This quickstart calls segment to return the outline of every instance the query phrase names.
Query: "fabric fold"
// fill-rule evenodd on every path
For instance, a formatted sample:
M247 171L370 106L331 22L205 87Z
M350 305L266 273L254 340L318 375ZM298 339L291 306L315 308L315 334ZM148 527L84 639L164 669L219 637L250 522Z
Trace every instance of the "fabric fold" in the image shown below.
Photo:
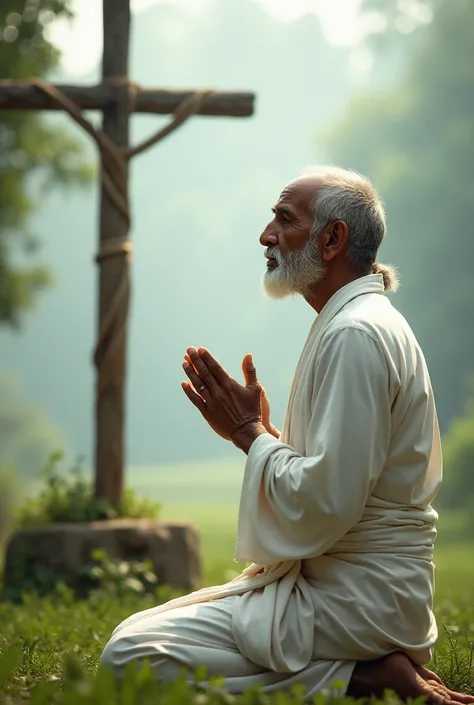
M314 630L307 627L314 624L314 608L310 594L310 588L301 574L301 561L296 561L278 581L273 581L263 588L244 593L236 602L233 613L232 629L237 647L242 654L255 663L278 673L295 673L306 667L310 662L313 650Z

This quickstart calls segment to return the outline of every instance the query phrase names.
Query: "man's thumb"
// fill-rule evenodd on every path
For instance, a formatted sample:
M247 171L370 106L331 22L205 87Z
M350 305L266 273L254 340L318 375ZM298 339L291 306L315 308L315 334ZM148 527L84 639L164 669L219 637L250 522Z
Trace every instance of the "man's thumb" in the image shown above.
M258 381L257 376L257 372L253 362L252 355L250 354L246 354L243 360L242 367L245 380L247 386L254 384Z

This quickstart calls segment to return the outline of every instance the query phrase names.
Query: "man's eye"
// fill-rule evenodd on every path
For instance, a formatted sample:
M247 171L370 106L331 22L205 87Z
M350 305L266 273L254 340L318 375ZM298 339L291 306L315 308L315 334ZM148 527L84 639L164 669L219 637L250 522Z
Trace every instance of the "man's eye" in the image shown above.
M275 209L272 209L272 213L275 215L278 220L286 224L291 222L289 218L283 213L280 212Z

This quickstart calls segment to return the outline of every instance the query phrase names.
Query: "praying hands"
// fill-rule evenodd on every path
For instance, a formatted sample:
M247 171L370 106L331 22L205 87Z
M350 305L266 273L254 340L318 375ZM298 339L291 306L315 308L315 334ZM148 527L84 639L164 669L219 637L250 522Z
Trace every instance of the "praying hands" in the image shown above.
M223 438L232 442L247 453L254 440L260 435L268 432L274 435L278 433L270 422L270 406L265 392L257 377L257 373L250 353L244 357L242 364L245 386L238 383L205 348L189 347L182 366L191 382L182 382L182 387L187 396L215 432Z

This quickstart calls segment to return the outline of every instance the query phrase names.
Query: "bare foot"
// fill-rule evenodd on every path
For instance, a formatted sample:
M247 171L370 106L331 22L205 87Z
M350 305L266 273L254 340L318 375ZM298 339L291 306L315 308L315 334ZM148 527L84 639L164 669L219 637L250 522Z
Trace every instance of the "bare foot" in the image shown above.
M355 668L348 688L347 695L359 698L374 696L382 698L385 690L392 690L403 700L425 697L428 705L467 705L474 704L474 697L466 694L453 692L446 687L437 674L421 666L414 665L407 656L401 653L395 653L374 661L358 662Z

